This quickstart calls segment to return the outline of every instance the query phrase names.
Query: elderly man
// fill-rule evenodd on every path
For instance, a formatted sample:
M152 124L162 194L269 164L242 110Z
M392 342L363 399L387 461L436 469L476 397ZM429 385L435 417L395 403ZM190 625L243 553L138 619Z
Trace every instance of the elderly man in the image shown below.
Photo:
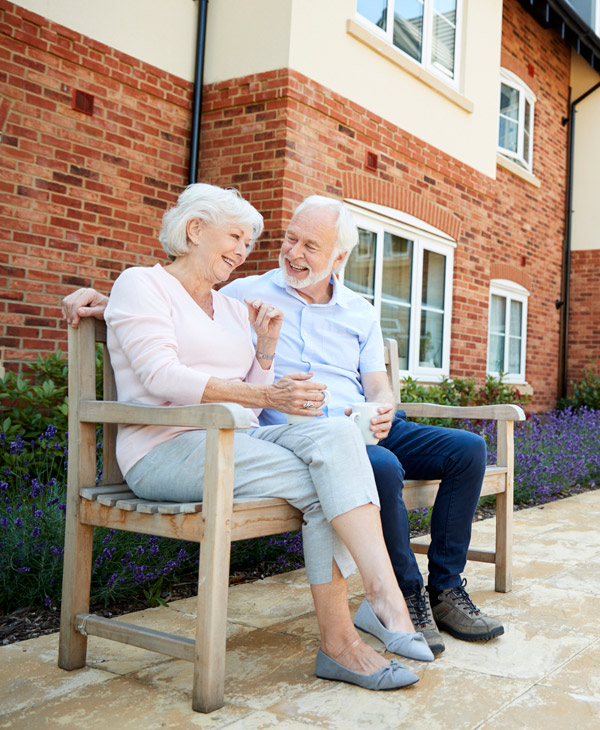
M428 426L407 421L402 411L394 413L392 394L385 370L382 335L374 308L359 295L342 285L333 274L341 268L358 239L357 227L348 209L337 200L315 195L306 199L295 211L281 247L278 269L231 282L222 289L227 295L240 299L259 297L284 311L284 321L275 357L275 377L299 371L315 373L315 379L327 384L331 402L321 409L328 416L350 415L349 405L363 400L382 403L370 426L380 444L367 447L379 491L384 538L416 630L423 632L433 653L441 653L445 647L438 628L467 641L492 639L505 631L499 621L482 613L471 601L462 578L471 532L471 525L480 493L486 462L486 448L483 439L466 431ZM426 588L410 544L408 516L402 496L404 479L441 479L431 518L431 543L428 553L429 582ZM68 321L76 327L80 316L101 317L108 298L90 289L77 291L64 299L63 308ZM261 413L261 425L286 422L284 414L266 409ZM307 403L307 413L317 409L313 404Z

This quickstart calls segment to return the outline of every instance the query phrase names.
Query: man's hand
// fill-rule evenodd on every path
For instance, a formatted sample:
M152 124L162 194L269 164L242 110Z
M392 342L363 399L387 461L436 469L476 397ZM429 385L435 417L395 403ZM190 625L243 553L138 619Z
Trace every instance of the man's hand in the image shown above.
M382 404L378 409L378 415L373 417L371 420L371 431L373 431L376 438L382 440L388 436L393 421L394 413L394 408L392 404ZM350 416L352 412L352 408L348 408L344 411L346 416Z
M81 317L93 317L97 319L103 319L104 312L108 303L108 297L90 288L81 288L67 296L62 301L62 310L65 318L70 325L76 328L79 323Z

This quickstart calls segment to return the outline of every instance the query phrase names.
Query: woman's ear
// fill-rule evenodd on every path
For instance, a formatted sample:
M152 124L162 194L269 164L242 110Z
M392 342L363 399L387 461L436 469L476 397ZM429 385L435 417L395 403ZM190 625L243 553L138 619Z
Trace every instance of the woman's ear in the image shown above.
M186 226L186 233L188 241L192 244L197 245L201 236L202 231L205 225L201 219L197 218L192 218L194 219L189 220Z

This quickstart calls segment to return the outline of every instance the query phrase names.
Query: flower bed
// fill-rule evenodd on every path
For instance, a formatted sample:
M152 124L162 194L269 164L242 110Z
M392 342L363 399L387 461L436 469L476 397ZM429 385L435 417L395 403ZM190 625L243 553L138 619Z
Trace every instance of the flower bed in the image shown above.
M0 496L0 610L7 613L26 606L56 606L60 599L62 564L67 456L64 441L52 425L38 439L26 442L20 436L9 442L0 431ZM516 424L515 433L515 502L522 504L538 504L577 492L582 485L595 485L600 475L600 411L568 409L530 417L528 421ZM157 605L173 583L195 581L199 548L196 544L138 534L96 529L92 573L92 603L106 605L133 597L142 597L150 605ZM233 578L258 577L302 566L301 535L293 534L237 542L232 547L231 571ZM482 434L487 439L490 462L495 460L495 439L494 424L483 422L465 422L464 427ZM410 514L412 528L427 531L430 511L423 508Z

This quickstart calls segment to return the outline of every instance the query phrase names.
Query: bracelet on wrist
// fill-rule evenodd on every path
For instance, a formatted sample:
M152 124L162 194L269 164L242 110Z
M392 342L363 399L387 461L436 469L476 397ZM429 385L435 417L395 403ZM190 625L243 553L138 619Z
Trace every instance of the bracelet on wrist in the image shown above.
M273 360L275 355L273 354L268 354L256 352L256 358L259 359L269 360Z

